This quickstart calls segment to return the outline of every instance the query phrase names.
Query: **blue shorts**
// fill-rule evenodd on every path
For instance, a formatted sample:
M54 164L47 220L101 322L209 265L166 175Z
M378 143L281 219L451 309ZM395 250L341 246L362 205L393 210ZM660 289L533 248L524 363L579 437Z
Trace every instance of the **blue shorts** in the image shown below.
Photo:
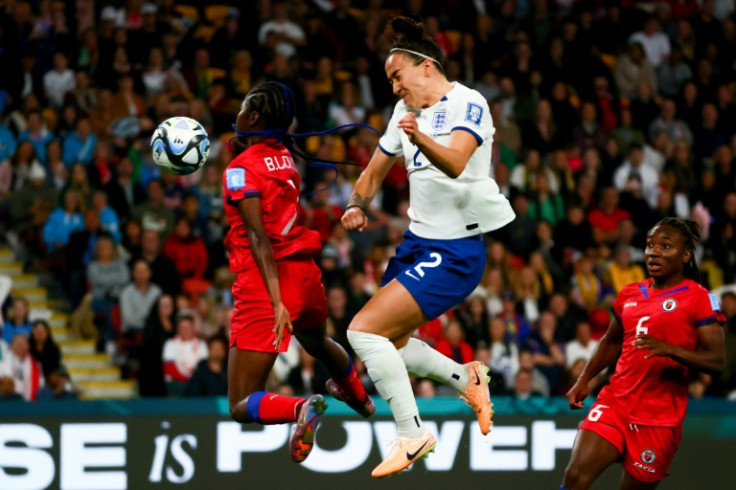
M485 243L480 235L465 238L444 240L424 239L408 231L404 235L404 241L397 249L397 253L389 262L382 280L382 287L395 278L410 292L422 310L429 319L435 319L460 303L477 287L483 275L487 259Z

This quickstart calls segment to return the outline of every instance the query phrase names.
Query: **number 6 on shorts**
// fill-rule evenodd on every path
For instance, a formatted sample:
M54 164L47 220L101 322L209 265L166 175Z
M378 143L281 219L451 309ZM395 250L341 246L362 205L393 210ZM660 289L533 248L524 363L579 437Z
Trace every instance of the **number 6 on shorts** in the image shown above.
M591 409L589 413L587 418L592 422L597 422L603 414L603 413L602 409L610 407L603 405L597 405Z

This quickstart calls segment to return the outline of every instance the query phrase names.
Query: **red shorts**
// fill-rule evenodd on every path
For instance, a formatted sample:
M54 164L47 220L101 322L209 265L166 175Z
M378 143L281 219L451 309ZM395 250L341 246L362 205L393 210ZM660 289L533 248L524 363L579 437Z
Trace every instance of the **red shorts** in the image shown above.
M247 272L239 273L232 289L234 300L234 307L232 318L230 346L243 350L263 352L283 352L287 350L291 336L285 329L280 349L276 350L272 344L275 338L273 331L275 318L273 309L261 275L256 267ZM312 259L306 260L283 260L277 261L280 291L283 303L289 312L295 332L306 331L322 328L328 315L324 288L321 282L321 271Z
M624 469L634 478L643 482L653 482L661 480L668 474L667 470L679 445L682 431L682 425L675 427L668 427L646 426L629 423L619 407L614 403L599 398L592 406L586 418L579 428L594 432L615 446L622 455L621 462Z

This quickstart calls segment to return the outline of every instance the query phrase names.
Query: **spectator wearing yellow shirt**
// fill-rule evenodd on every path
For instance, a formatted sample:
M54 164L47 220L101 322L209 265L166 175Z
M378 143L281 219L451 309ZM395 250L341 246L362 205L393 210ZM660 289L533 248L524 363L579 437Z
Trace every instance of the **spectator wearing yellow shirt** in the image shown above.
M607 270L610 283L618 295L623 287L631 283L643 281L645 277L644 271L640 265L631 263L629 249L625 246L618 246L615 252L614 260L609 266Z

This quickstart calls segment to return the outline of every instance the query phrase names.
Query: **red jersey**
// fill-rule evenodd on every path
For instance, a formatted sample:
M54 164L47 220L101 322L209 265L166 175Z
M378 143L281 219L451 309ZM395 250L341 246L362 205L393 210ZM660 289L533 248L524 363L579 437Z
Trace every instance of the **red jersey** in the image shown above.
M226 213L230 223L230 229L224 242L229 253L230 271L235 272L244 272L256 266L250 250L245 224L237 208L238 201L250 197L260 197L261 201L263 223L276 260L292 256L316 256L321 251L321 243L319 234L298 224L299 213L300 178L290 152L279 142L273 139L267 139L254 144L237 156L228 166L223 176L223 195Z
M600 396L619 401L629 419L628 423L651 426L674 427L682 423L685 415L688 399L689 367L670 358L657 356L645 359L650 350L639 349L632 345L638 333L648 334L662 341L691 350L696 348L698 340L698 327L726 321L715 296L699 284L688 279L674 287L666 290L651 289L652 278L644 281L625 286L618 295L613 305L613 312L624 331L622 352L609 385L602 390Z

